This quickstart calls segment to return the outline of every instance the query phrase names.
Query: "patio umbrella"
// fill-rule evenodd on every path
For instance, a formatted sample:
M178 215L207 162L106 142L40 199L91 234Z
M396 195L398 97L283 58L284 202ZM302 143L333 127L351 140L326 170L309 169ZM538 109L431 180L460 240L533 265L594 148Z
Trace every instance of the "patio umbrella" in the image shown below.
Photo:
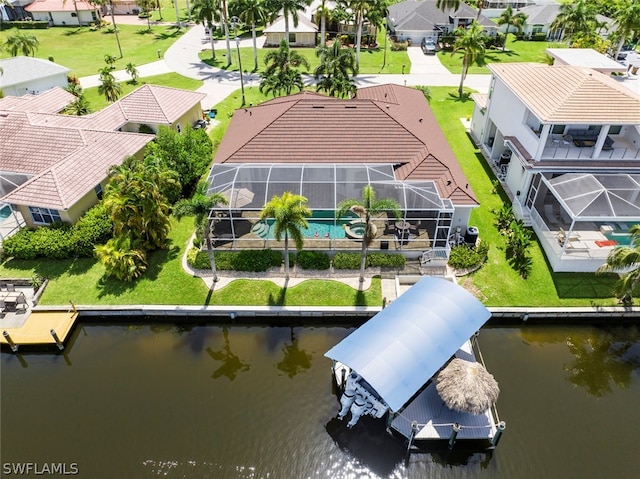
M466 361L455 357L436 377L436 389L447 407L456 411L474 414L481 414L492 406L497 400L499 393L499 387L493 376L479 363Z
M239 209L251 203L255 195L253 192L246 188L229 188L229 189L222 191L221 194L227 197L229 202L228 206L232 209Z

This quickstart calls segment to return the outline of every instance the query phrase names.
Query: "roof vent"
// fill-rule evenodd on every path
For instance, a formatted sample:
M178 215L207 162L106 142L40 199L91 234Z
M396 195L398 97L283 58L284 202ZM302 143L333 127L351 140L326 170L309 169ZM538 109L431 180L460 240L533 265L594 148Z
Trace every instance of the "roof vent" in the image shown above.
M345 105L345 108L350 109L355 109L358 107L355 105Z
M312 108L317 109L324 109L324 106L322 105L312 105Z
M420 122L422 123L423 122L423 118L420 118L419 121Z
M389 104L386 104L386 108L389 109Z
M451 180L447 180L447 186L450 186L452 182Z

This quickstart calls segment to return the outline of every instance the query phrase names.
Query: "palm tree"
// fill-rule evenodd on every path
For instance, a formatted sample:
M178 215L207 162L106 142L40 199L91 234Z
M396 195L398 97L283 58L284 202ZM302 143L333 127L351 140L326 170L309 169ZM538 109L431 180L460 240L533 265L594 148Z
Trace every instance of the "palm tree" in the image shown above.
M318 6L314 13L314 19L316 23L318 18L320 18L320 47L324 47L326 44L326 23L328 18L331 18L332 10L326 6L326 0L321 0L321 2Z
M201 244L203 237L206 241L214 282L218 281L212 242L210 233L211 229L208 216L212 208L218 205L224 205L228 204L228 199L223 195L217 193L213 194L208 194L208 181L201 181L197 186L193 196L189 199L180 199L174 206L174 215L179 219L185 216L195 216L196 233L196 237Z
M117 26L115 20L114 13L113 0L92 0L92 4L100 6L105 6L109 10L113 27L113 31L117 42L120 58L123 58L123 54L119 37Z
M360 55L362 36L362 32L364 21L371 7L369 0L350 0L349 5L355 16L356 32L356 37L355 41L356 53L355 61L356 69L359 69Z
M77 96L76 100L68 105L64 108L63 112L68 115L81 116L89 114L92 111L89 103L83 93Z
M309 70L309 64L305 57L290 49L287 41L283 39L278 50L270 52L266 55L264 61L267 66L265 70L261 75L260 91L266 94L273 93L274 97L284 91L286 95L290 95L294 88L301 90L304 86L301 74L295 67L302 66Z
M360 276L359 281L364 282L367 249L375 237L375 232L370 218L385 213L394 215L396 219L400 219L401 215L401 206L395 199L387 198L376 199L375 191L371 185L366 185L362 191L362 200L353 198L341 201L338 206L337 219L343 218L348 211L355 213L365 219L365 231L363 236L361 254Z
M19 30L17 28L12 30L5 40L3 47L14 57L21 53L25 56L34 56L39 44L39 42L36 36Z
M220 4L218 0L194 0L192 7L192 13L196 19L196 22L204 24L208 28L212 54L212 59L215 60L216 58L213 35L214 31L214 21L220 17ZM228 51L228 55L230 55L230 51Z
M443 11L447 9L457 10L459 8L460 4L460 0L437 0L436 3L436 7L441 9Z
M137 246L130 238L124 237L116 237L109 239L105 245L96 245L95 250L96 257L105 267L106 276L114 277L122 281L131 281L141 276L147 270L147 259L145 251Z
M562 34L561 38L566 38L570 40L575 33L586 33L594 29L597 21L596 11L593 5L586 0L577 0L577 3L565 3L560 6L558 15L551 25L551 30L562 30Z
M135 64L131 63L131 62L126 65L125 71L131 76L132 82L134 84L136 84L139 76L139 73L135 65Z
M122 89L121 85L117 83L115 77L110 73L112 72L107 73L103 71L100 75L100 84L98 87L98 92L100 95L104 95L108 102L112 103L118 100L118 99L122 93Z
M462 56L463 64L460 83L458 91L461 99L463 96L463 87L464 81L468 72L469 66L475 62L481 62L483 58L485 50L485 35L481 26L474 20L468 29L460 28L456 29L455 34L456 38L452 55L462 50Z
M156 0L136 0L136 4L141 8L143 12L147 15L148 31L151 31L150 19L151 17L151 11L155 8L157 4Z
M340 40L336 38L331 47L318 47L315 55L321 58L321 64L315 69L314 74L317 81L316 91L326 91L330 96L345 97L356 93L357 88L351 75L356 75L355 56L352 49L343 49Z
M77 7L77 3L76 0L72 0L76 16L78 22L78 26L80 27L82 26L79 12ZM66 4L67 0L63 0L62 3L63 7Z
M497 25L507 25L503 47L502 51L505 51L507 41L510 27L512 25L516 28L519 33L526 20L527 15L521 12L516 13L514 14L511 4L509 4L503 13L502 13L497 21Z
M615 16L615 22L617 26L617 32L620 36L620 37L614 58L617 58L627 38L640 35L640 3L636 0L622 0Z
M597 273L619 272L620 277L614 292L622 304L629 305L633 303L633 294L640 281L640 224L636 224L631 227L629 231L631 238L629 246L618 246L614 248L608 256L605 264L598 268Z
M289 280L289 235L293 239L297 250L302 249L304 242L301 229L309 227L306 218L311 215L311 210L306 206L307 198L287 191L280 196L274 196L263 208L260 215L261 220L265 220L269 218L275 218L274 231L274 237L279 242L284 234L285 278Z
M237 15L244 24L251 25L254 56L254 71L258 71L258 59L256 33L256 25L262 25L265 23L267 16L267 8L265 4L265 0L239 0L236 5L238 9Z

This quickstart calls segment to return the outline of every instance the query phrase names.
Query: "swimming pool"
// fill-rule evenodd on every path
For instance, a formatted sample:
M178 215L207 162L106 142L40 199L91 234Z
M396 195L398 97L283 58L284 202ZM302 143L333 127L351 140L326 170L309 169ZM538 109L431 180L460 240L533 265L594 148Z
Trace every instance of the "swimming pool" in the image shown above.
M1 221L7 218L11 215L11 209L9 205L5 205L4 207L0 208L0 221Z
M302 233L305 238L324 239L343 239L346 237L344 227L341 225L333 225L332 223L308 221L308 227L301 230ZM254 225L251 231L262 239L275 239L274 230L274 220L269 220L265 222L259 222Z
M617 241L618 245L629 246L631 242L631 236L629 233L621 231L615 231L611 232L605 233L606 239Z

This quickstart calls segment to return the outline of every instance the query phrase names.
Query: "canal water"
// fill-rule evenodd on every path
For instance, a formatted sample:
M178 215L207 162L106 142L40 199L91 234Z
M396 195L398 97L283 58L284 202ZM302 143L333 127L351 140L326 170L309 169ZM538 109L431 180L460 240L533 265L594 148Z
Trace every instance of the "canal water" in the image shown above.
M147 324L143 325L78 325L64 354L30 352L16 355L3 351L1 359L1 460L4 473L16 464L29 462L40 468L53 463L77 468L80 478L212 478L219 479L388 478L640 478L640 329L636 327L570 327L560 326L492 327L483 329L479 338L487 365L502 387L497 409L508 428L494 453L437 450L411 456L408 466L404 464L402 443L386 435L376 422L362 421L351 431L335 418L339 407L331 389L330 361L322 355L353 329L341 327L291 327ZM53 477L32 474L19 477Z

